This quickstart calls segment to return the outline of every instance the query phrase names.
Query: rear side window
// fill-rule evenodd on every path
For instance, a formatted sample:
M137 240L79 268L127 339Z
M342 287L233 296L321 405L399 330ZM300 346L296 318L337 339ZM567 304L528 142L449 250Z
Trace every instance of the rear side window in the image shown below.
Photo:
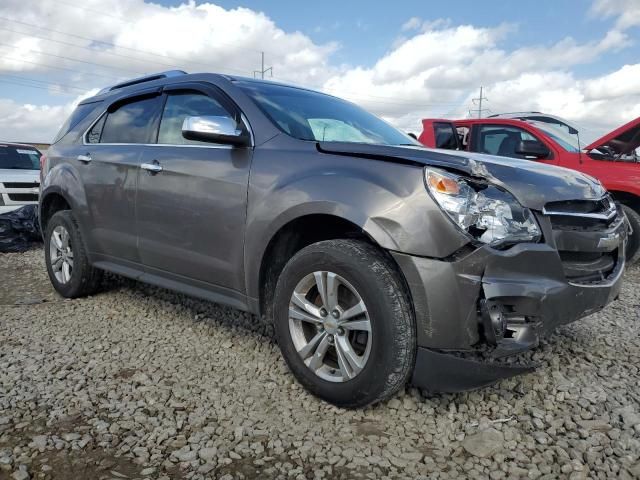
M40 152L32 148L26 147L17 147L0 144L0 169L29 170L40 170L40 165L39 160L40 156Z
M66 135L70 131L91 113L97 106L100 102L91 103L78 105L72 113L67 119L62 126L58 132L52 143L56 143Z
M478 128L478 143L477 150L482 153L517 158L525 158L525 156L517 153L516 150L521 141L539 141L534 137L523 129L515 127L498 125L483 125Z
M234 117L214 99L204 94L197 92L181 92L170 94L167 98L159 128L158 139L158 144L169 144L173 145L188 144L200 144L209 143L185 139L182 134L182 126L185 118L189 116L222 116L232 118Z
M160 107L160 96L150 97L137 100L121 105L107 114L100 135L94 128L104 120L101 119L90 131L92 139L98 136L100 143L155 143L155 138Z
M449 149L456 150L458 147L458 135L456 130L453 124L445 123L434 123L435 144L436 148Z

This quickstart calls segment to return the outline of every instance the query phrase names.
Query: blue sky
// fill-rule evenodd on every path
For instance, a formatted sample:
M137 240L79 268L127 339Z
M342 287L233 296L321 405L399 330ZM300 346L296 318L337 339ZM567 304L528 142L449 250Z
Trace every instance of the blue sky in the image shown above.
M500 0L441 2L408 1L375 3L362 1L280 2L221 0L205 2L162 0L38 0L34 2L7 0L0 3L0 129L25 139L51 137L80 96L122 79L174 67L194 71L209 70L248 75L259 66L260 50L266 51L266 65L274 67L275 77L346 97L405 129L419 130L419 119L429 116L466 117L480 86L484 86L492 112L535 109L552 113L601 131L640 115L640 0L544 0L523 2Z
M293 8L291 2L281 1L269 2L252 0L242 1L222 1L216 2L226 8L246 7L267 14L282 28L289 31L299 30L319 43L339 41L342 47L335 57L337 61L352 64L370 65L388 51L400 34L401 27L410 18L415 16L426 20L449 19L454 24L470 24L478 26L493 27L503 23L515 25L515 32L509 37L513 48L529 45L549 45L568 36L580 42L595 39L614 24L615 18L604 19L588 13L591 2L583 0L541 0L537 1L491 0L422 1L412 0L397 2L346 1L328 0L321 2L296 2ZM587 75L603 72L612 66L638 60L638 49L618 52L598 62L582 67L583 73ZM175 6L181 2L163 0L158 3Z

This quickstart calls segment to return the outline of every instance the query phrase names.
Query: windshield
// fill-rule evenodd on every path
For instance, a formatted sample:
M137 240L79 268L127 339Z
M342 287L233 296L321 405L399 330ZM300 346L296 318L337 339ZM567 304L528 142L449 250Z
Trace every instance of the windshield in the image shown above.
M577 136L571 135L564 129L545 122L533 121L529 121L528 123L532 124L554 140L563 148L569 152L578 153L580 150Z
M38 170L40 169L40 165L39 161L40 157L40 152L34 149L27 147L22 148L5 145L0 145L0 169Z
M240 81L236 84L255 101L258 106L281 130L298 139L316 141L362 143L392 145L421 145L419 142L357 106L346 101L324 94L298 88L251 81Z

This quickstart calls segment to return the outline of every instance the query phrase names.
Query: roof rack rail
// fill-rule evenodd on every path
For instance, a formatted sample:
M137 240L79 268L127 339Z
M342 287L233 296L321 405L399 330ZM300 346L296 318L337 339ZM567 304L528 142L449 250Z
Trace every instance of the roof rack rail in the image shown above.
M147 75L128 80L109 87L104 88L99 91L97 95L99 95L118 89L146 82L183 75L187 74L187 72L180 70L171 70L169 71L161 72Z

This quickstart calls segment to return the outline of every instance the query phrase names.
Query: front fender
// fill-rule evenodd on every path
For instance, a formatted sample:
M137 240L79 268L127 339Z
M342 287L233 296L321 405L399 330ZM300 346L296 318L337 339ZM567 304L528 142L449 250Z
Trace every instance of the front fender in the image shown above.
M257 299L260 267L270 240L289 222L308 215L321 214L336 216L358 226L382 248L409 254L440 258L448 256L469 241L458 231L426 192L421 168L397 163L316 153L308 158L288 159L286 155L276 157L256 151L252 168L245 240L245 264L247 295ZM273 171L281 173L274 177Z

